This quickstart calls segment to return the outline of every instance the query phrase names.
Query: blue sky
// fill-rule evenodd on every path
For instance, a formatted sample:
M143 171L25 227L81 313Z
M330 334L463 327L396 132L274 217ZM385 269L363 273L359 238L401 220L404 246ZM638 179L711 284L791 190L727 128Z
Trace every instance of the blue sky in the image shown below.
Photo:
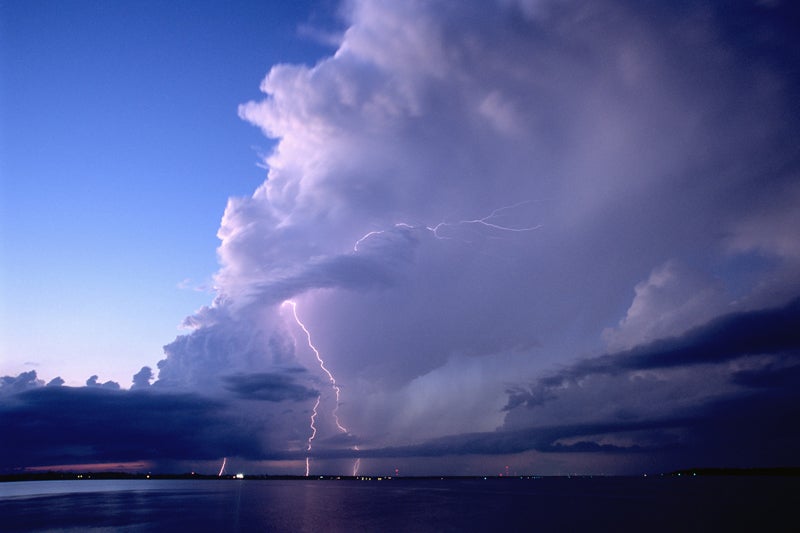
M790 2L632 2L625 0L353 0L338 2L280 3L2 2L2 356L0 360L0 424L12 436L0 442L0 470L118 464L124 469L218 472L223 461L238 471L284 473L497 474L506 468L529 473L643 473L695 466L778 466L796 463L800 387L800 99L798 7Z
M128 386L133 373L146 363L153 365L162 356L161 347L175 337L182 319L212 298L191 288L210 286L216 263L216 232L228 196L250 194L265 177L258 155L269 151L271 142L237 116L237 105L258 95L258 84L271 65L282 61L312 64L331 48L302 28L328 29L332 6L302 2L109 2L3 1L2 6L2 232L2 375L36 368L44 379L60 375L71 385L80 385L93 373Z

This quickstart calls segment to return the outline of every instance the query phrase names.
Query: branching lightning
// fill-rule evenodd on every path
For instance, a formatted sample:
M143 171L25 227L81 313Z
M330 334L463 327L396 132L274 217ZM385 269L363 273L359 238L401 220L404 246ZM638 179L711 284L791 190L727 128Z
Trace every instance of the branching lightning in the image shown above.
M393 227L413 230L417 229L428 231L438 240L445 240L454 238L439 233L445 228L454 228L460 226L479 226L502 232L510 232L517 233L535 231L543 225L517 227L501 224L499 220L505 212L516 208L528 202L524 201L498 208L482 218L460 220L455 222L449 222L443 221L433 226L423 225L416 226L403 222L396 223ZM313 343L310 331L300 319L297 312L297 303L292 300L285 300L282 305L291 305L293 318L305 335L307 344L314 354L321 369L328 378L331 387L335 395L335 405L331 413L338 431L349 435L348 429L343 426L338 416L338 411L340 399L340 389L332 372L327 368L320 352ZM311 433L307 441L307 453L312 451L312 443L317 433L316 420L321 399L318 395L310 419ZM353 252L359 252L360 245L373 237L384 234L387 230L374 230L366 233L353 244ZM353 476L357 476L360 466L360 458L356 458L353 467ZM306 476L310 476L310 456L306 456ZM359 451L359 447L355 445L352 450Z
M505 211L509 211L529 202L530 201L522 201L514 204L500 207L483 217L475 219L467 219L454 222L443 221L433 226L416 226L403 222L396 223L393 227L411 230L418 229L423 229L429 232L438 240L447 240L452 238L439 233L443 228L473 225L481 226L502 232L512 232L517 233L534 231L540 229L542 225L515 227L498 223L499 219ZM359 252L359 246L370 238L383 234L388 230L374 230L366 233L354 242L353 252ZM316 349L312 347L322 367L328 373L336 393L338 403L339 391L331 374L324 367ZM353 476L357 475L360 464L360 459L356 459L353 470ZM295 305L292 301L295 318L298 322ZM337 418L337 425L342 431L347 432L339 423ZM358 452L358 445L353 448ZM308 337L308 332L303 326L304 330ZM309 346L311 344L309 335Z
M335 405L332 411L332 415L336 426L342 433L349 434L349 430L342 425L338 416L338 411L340 399L340 389L333 374L326 366L319 351L313 343L310 331L300 319L297 313L297 305L295 301L291 300L285 300L282 305L290 305L292 309L292 313L296 323L303 331L306 337L307 344L315 355L320 367L327 376L335 395ZM315 424L316 417L318 414L318 407L322 396L318 396L310 420L310 425L312 432L308 440L307 449L310 452L312 448L312 440L315 438L317 430ZM310 458L306 457L306 477L310 472ZM354 472L357 472L361 460L357 458L354 467ZM358 450L357 445L353 449Z
M226 457L224 457L223 460L221 467L218 474L218 477L220 477L223 475L226 464Z
M441 234L440 231L445 228L451 228L462 226L476 225L504 232L512 232L517 233L533 231L540 229L543 225L516 227L500 224L496 220L501 217L503 212L514 209L524 204L528 203L528 201L523 201L511 205L499 207L486 216L481 218L460 220L455 222L448 222L444 221L432 226L416 226L403 222L394 224L394 228L417 229L423 229L432 233L435 238L441 240L448 240L453 238ZM372 237L383 234L387 230L374 230L365 234L356 241L353 248L354 253L359 251L359 245Z
M542 228L541 224L535 226L525 227L511 227L496 223L491 221L498 218L502 212L513 209L528 202L524 201L518 203L498 208L494 210L488 215L481 218L469 220L463 220L451 223L445 222L441 222L434 226L426 226L426 229L432 232L437 238L442 239L448 237L443 237L437 232L444 227L452 227L462 225L479 225L502 231L515 232L525 232L532 231Z
M312 342L311 335L309 331L304 324L299 318L297 312L297 304L292 300L287 300L283 303L291 306L294 318L296 322L302 329L306 336L308 345L315 355L320 367L328 377L332 388L335 394L336 404L332 413L337 427L342 432L346 433L349 431L343 426L342 426L338 417L338 407L340 399L340 390L334 377L330 370L326 367L319 351Z

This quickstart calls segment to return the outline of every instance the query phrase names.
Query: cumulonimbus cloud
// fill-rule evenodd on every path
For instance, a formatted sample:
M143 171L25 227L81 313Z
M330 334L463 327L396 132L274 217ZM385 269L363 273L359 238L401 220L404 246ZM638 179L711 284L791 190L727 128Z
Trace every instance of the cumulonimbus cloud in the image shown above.
M791 199L796 133L786 117L796 115L797 82L779 59L799 46L780 16L787 7L743 4L724 11L712 3L657 7L615 2L413 2L399 4L365 0L348 4L347 25L336 53L312 65L277 65L262 82L263 99L243 104L238 113L278 142L264 162L269 176L251 197L231 199L221 225L216 304L192 319L195 332L167 347L161 378L191 375L193 357L207 366L218 354L247 352L254 366L223 356L234 372L272 372L273 358L288 368L305 355L277 310L284 299L293 299L343 387L341 411L355 434L379 447L408 446L414 435L436 436L436 419L445 417L451 433L553 424L548 415L524 421L523 404L553 405L557 387L546 387L534 398L527 384L545 380L618 379L659 367L673 373L650 388L664 398L686 389L684 397L706 402L732 392L730 376L720 371L709 376L704 394L683 371L699 357L712 366L744 355L736 340L724 345L705 328L732 326L758 316L728 314L775 307L792 295L789 280L799 279L797 265L769 230L784 218L765 209L775 195ZM503 207L499 224L507 228L539 228L534 232L476 232L475 222ZM479 367L475 397L459 398L445 383L461 380ZM496 370L467 362L476 356L495 361ZM620 405L617 411L643 414L640 408ZM762 262L748 259L755 249L767 255ZM206 374L223 376L225 364ZM797 202L781 202L788 213ZM668 408L651 416L670 417Z
M346 27L335 53L312 65L275 65L264 78L261 99L241 104L238 114L277 142L264 161L268 178L248 197L230 199L220 226L215 301L185 320L191 331L167 345L150 393L179 391L243 406L260 442L230 446L251 457L302 457L314 391L330 395L316 360L280 304L291 298L342 391L338 414L348 424L346 439L333 429L330 410L322 413L319 455L352 457L354 441L371 456L576 451L664 448L698 433L699 421L732 420L728 408L755 394L746 421L754 421L760 408L789 413L777 369L792 368L797 339L785 320L796 320L796 303L785 305L800 292L800 265L791 227L797 211L800 81L793 66L800 51L792 5L762 2L653 4L606 0L452 2L356 0L345 5ZM144 387L150 377L144 372L135 381ZM757 442L748 443L750 456L757 456Z

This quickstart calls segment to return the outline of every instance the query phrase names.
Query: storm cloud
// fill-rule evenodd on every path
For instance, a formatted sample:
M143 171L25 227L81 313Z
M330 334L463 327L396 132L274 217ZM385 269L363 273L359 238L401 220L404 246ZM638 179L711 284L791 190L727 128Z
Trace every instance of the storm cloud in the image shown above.
M68 387L42 387L15 395L1 406L0 413L4 436L0 443L3 459L2 468L37 465L84 464L95 462L180 460L190 457L194 459L215 459L229 452L256 458L261 452L252 437L242 438L243 429L230 414L223 403L194 394L173 394L112 390L101 387L72 388Z
M296 401L306 400L318 396L318 391L297 384L288 374L271 374L261 373L259 374L236 375L223 377L226 389L242 399L249 399L276 402L290 399ZM304 372L303 368L298 371Z
M800 307L800 184L800 81L797 7L783 2L677 2L507 0L453 2L356 0L342 5L343 31L335 52L313 65L277 64L261 82L262 98L241 104L238 114L276 143L263 161L268 177L250 196L229 198L220 226L214 301L185 320L190 331L165 346L156 382L140 391L35 389L9 381L15 392L2 413L17 435L3 450L9 452L63 430L66 444L51 451L32 446L20 462L77 460L69 445L89 459L156 457L206 460L234 455L253 461L295 461L311 455L323 467L350 471L341 461L361 455L364 468L383 468L389 458L404 458L404 471L425 473L424 457L460 457L480 472L484 457L513 456L523 470L629 472L715 462L722 466L791 463L800 436L786 421L796 418ZM319 397L316 447L308 453L309 416ZM69 416L32 422L59 400ZM93 422L81 415L94 401L100 406ZM150 383L147 372L135 375L137 387ZM112 436L114 426L134 444Z
M720 363L747 356L762 356L772 354L796 354L800 349L800 299L796 299L781 308L736 313L722 316L706 324L694 328L679 336L655 341L624 352L604 355L583 360L555 375L544 378L539 383L544 386L557 387L567 382L575 382L593 374L616 374L638 370L661 369L676 367Z

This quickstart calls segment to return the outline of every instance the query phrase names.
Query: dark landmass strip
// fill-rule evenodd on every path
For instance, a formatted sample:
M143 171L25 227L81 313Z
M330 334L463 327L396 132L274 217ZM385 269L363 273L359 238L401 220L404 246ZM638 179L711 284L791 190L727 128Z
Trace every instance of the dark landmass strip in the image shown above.
M664 475L677 476L685 475L722 476L800 476L800 467L741 468L707 468L698 468L679 470Z
M501 476L361 476L323 475L306 476L302 475L240 475L219 475L194 473L168 474L109 472L71 472L49 471L47 472L25 472L0 475L0 482L29 481L98 479L102 480L115 479L159 479L228 480L343 480L365 481L418 480L517 479L559 478L628 477L640 477L638 476L603 476L581 475L544 476L536 475ZM658 474L651 474L651 477L708 476L800 476L800 467L773 467L769 468L693 468Z

